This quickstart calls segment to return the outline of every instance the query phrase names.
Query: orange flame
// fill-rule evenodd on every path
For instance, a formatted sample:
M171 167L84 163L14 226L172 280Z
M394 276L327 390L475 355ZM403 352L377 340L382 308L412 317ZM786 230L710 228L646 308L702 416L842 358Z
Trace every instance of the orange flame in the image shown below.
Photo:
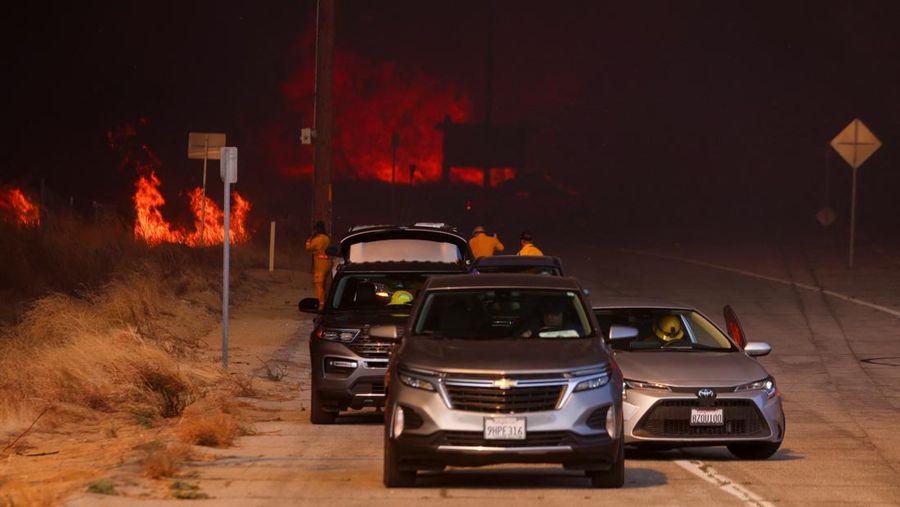
M39 207L27 198L21 190L17 188L13 188L8 190L0 189L0 210L4 215L8 215L17 225L27 227L35 227L40 225L40 214Z
M205 217L202 210L203 201L201 197L202 191L199 187L190 192L191 208L194 215L194 231L189 231L175 227L163 217L160 208L166 203L159 189L160 181L152 170L148 176L141 176L136 183L136 191L133 197L136 213L136 218L134 232L136 237L142 239L150 245L165 243L179 243L191 246L202 246L224 243L224 212L210 198L206 197ZM230 244L241 243L249 240L250 235L246 226L246 218L252 205L235 191L232 195L234 201L230 226ZM201 239L201 222L203 231Z

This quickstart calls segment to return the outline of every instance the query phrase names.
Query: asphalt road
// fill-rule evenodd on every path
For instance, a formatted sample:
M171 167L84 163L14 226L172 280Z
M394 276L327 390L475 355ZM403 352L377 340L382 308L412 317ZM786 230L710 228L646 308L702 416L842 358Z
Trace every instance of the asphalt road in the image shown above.
M219 459L190 465L185 473L213 499L197 502L218 505L424 505L576 505L619 504L715 505L826 504L900 505L900 320L900 265L890 251L860 250L856 271L844 269L839 252L817 248L722 245L666 250L618 250L587 244L561 253L569 270L591 289L594 303L625 294L659 297L695 305L721 325L721 307L728 302L736 309L751 340L771 343L773 354L760 359L776 378L784 397L788 431L781 451L766 461L740 461L721 448L700 448L652 453L626 453L626 487L616 490L596 490L578 473L542 466L510 466L455 470L422 476L416 488L386 490L382 485L382 432L380 415L371 413L342 418L333 426L314 426L307 423L309 318L297 315L294 305L299 295L294 284L279 279L271 293L250 303L234 315L235 361L264 354L285 363L289 375L271 388L266 401L253 401L262 415L253 436L244 437L237 448L212 451ZM81 494L71 505L124 505L142 501L136 498L107 498Z

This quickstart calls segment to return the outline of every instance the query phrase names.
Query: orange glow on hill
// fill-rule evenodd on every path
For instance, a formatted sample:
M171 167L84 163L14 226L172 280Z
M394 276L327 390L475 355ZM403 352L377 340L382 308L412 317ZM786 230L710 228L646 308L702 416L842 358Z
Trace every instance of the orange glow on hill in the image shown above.
M24 227L35 227L40 225L40 211L38 206L33 202L18 188L12 188L10 189L0 189L0 213L4 218Z

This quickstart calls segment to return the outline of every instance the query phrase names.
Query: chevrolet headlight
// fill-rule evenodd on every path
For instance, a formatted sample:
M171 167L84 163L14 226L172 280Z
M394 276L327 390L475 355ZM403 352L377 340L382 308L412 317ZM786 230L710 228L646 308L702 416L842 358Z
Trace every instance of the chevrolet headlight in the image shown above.
M400 372L398 375L399 380L404 384L410 387L434 392L436 391L436 387L433 382L425 378L405 372Z
M574 388L574 392L578 392L596 389L601 387L605 385L609 382L609 376L604 374L600 376L589 379L578 383Z
M773 377L767 377L767 378L757 381L735 387L734 392L761 390L766 392L768 398L772 398L778 391Z
M324 328L320 328L317 332L317 336L322 339L346 343L352 342L357 337L360 332L359 329Z

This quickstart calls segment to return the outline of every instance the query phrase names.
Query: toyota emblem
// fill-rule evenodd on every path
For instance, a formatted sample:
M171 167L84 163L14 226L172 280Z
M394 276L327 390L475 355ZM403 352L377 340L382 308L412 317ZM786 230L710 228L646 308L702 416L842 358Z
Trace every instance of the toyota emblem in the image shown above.
M716 391L710 388L702 388L697 391L697 396L701 399L710 399L716 397Z

